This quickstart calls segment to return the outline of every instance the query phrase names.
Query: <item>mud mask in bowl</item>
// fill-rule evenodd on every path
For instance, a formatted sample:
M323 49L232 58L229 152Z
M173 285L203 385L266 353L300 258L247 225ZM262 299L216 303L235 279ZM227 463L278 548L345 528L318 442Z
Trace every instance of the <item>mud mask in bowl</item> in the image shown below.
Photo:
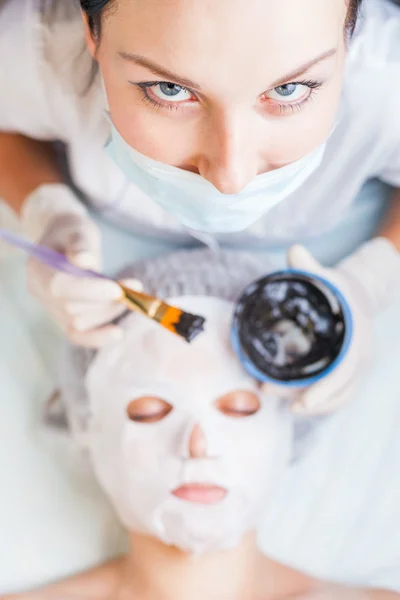
M156 537L165 543L195 554L234 547L246 531L254 528L289 459L291 434L288 416L272 398L265 402L260 395L260 409L250 416L226 414L219 409L218 400L236 389L255 394L260 393L255 381L246 374L230 345L230 328L233 311L233 304L218 299L201 297L173 298L176 304L186 310L195 310L207 319L206 331L189 346L138 315L130 315L124 340L99 352L90 369L86 380L92 414L88 443L93 464L100 483L111 500L123 523L128 529ZM172 408L163 418L151 423L129 420L127 407L138 398L160 398ZM207 502L190 501L181 497L178 492L188 487L205 488L209 493ZM205 448L202 456L193 456L190 442L195 428L202 432Z

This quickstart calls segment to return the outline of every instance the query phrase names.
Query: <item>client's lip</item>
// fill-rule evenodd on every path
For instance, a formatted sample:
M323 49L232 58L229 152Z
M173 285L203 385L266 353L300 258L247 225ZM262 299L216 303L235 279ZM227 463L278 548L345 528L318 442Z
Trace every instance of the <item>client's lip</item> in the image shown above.
M207 505L208 504L214 504L223 500L226 496L228 492L227 490L221 487L208 484L192 483L183 485L172 491L172 495L178 498L189 502Z

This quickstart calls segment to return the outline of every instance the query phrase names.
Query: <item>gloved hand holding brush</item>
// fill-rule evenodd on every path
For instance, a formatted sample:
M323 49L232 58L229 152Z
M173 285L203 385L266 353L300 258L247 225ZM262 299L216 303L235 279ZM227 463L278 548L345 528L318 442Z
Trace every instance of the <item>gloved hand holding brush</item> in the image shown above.
M62 328L74 344L90 347L100 347L122 336L122 330L111 322L125 311L126 307L118 301L121 297L121 289L117 284L107 280L77 278L54 270L31 258L28 264L28 286L30 291L44 306L49 314ZM23 233L32 241L63 253L71 262L80 267L99 271L101 267L101 238L99 229L91 219L86 209L67 186L62 184L53 184L40 186L25 201L21 213ZM142 286L136 279L122 282L128 287L140 291Z

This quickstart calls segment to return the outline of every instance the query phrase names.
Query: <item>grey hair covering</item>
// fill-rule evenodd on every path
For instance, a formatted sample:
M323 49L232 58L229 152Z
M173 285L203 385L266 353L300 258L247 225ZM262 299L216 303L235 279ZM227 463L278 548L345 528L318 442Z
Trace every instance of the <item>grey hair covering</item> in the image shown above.
M119 274L119 278L135 278L141 281L147 293L163 298L190 295L209 296L235 302L248 284L273 270L271 264L260 254L239 251L223 250L216 252L203 248L199 249L178 251L155 258L140 261L127 268ZM89 417L89 405L85 385L85 375L97 351L75 346L67 345L61 357L59 373L60 391L58 406L52 405L52 409L47 411L45 419L48 426L68 430L79 440L86 430ZM298 442L307 437L312 424L309 419L295 419L296 440ZM124 317L119 321L123 327Z
M159 257L138 262L124 270L121 274L122 278L131 277L139 279L143 284L146 292L163 298L190 295L211 296L235 302L247 284L272 270L272 265L260 254L239 251L221 250L214 252L207 248L178 251Z

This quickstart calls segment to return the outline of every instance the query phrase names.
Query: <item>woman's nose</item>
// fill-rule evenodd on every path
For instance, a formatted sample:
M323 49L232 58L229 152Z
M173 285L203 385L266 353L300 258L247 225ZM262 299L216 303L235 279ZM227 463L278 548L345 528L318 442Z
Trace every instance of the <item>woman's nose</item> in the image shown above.
M207 455L207 445L205 436L203 431L197 423L193 428L189 438L189 458L194 459L205 458Z
M249 131L246 121L238 115L236 119L216 124L213 128L212 134L205 139L205 146L199 158L197 167L200 175L209 181L223 194L236 194L240 192L252 181L259 171L259 158L256 143Z

